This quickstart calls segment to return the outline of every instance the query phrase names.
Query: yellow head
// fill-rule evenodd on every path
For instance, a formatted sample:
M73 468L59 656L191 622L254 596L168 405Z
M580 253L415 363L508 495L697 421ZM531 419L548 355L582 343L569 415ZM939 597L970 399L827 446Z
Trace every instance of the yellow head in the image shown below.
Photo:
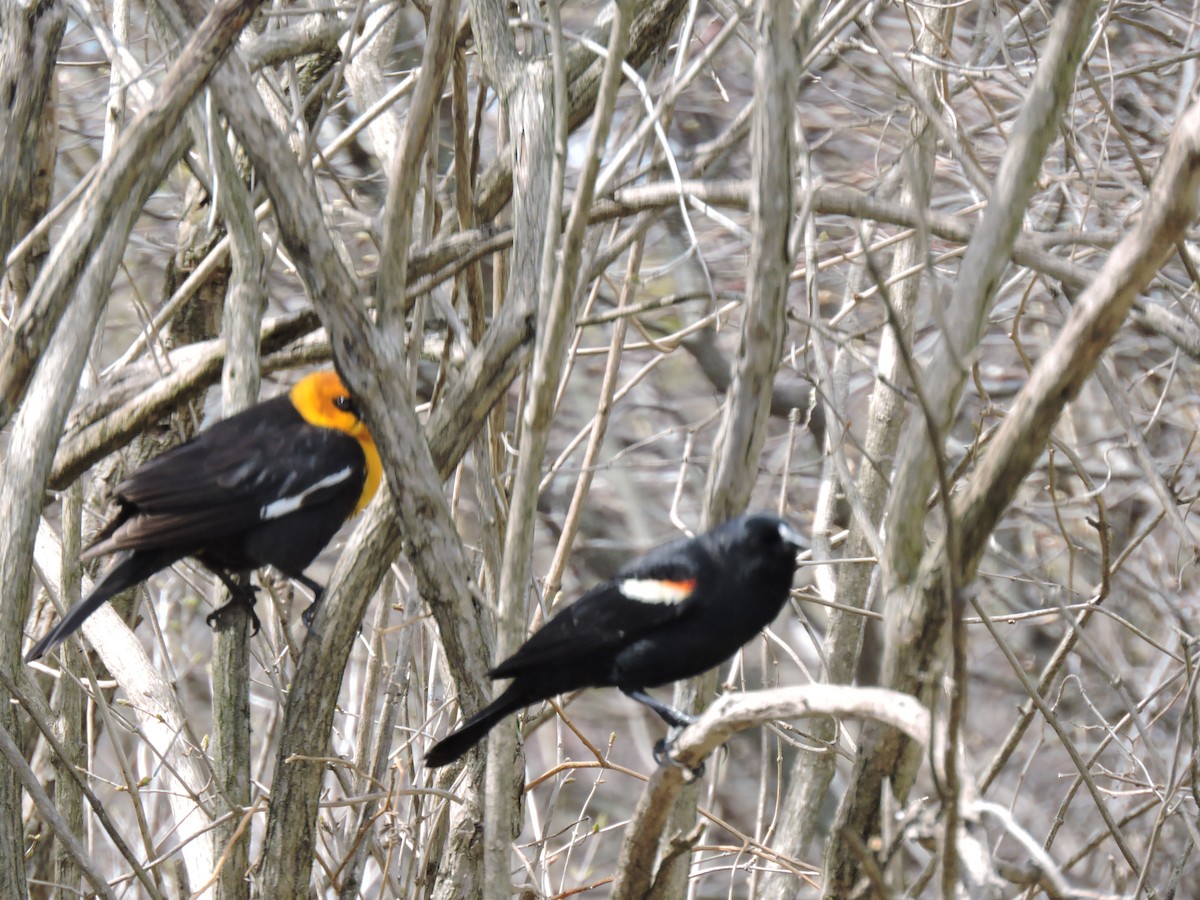
M330 369L306 375L291 389L289 396L296 409L307 422L316 426L342 431L359 442L366 458L366 475L362 493L354 511L359 512L372 499L381 482L382 466L374 440L362 419L356 402L337 374Z

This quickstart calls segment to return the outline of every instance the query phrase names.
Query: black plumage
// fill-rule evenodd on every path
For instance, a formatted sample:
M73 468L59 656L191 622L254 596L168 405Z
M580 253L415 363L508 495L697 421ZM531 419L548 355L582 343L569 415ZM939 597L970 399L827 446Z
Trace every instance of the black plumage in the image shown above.
M336 374L322 371L304 378L291 392L260 403L201 432L197 437L143 464L115 489L120 511L80 557L84 560L115 553L115 561L93 588L27 655L27 660L38 659L76 630L102 603L184 557L192 556L220 577L237 603L247 604L253 618L253 590L229 578L269 564L319 594L322 587L302 573L350 515L367 502L379 483L379 456Z
M778 615L788 596L801 539L782 518L761 514L735 518L698 537L671 542L626 565L615 577L594 588L553 617L514 654L490 671L491 678L512 678L512 682L494 701L433 746L426 755L425 766L432 768L448 764L464 754L504 717L540 700L585 687L615 687L652 709L671 726L683 727L693 718L646 694L645 690L697 675L724 662Z

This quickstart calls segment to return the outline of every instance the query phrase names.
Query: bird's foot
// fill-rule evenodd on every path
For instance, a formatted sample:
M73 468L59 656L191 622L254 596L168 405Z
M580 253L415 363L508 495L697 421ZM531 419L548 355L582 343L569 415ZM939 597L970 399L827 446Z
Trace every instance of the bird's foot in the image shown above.
M689 784L699 780L705 774L705 765L702 760L696 767L686 766L674 758L672 754L672 749L676 740L683 729L677 726L669 732L667 738L658 740L654 747L653 756L657 764L661 766L669 765L679 767L684 775L684 781Z
M206 616L206 623L214 629L225 611L233 607L242 607L250 617L252 628L252 636L256 635L262 626L255 610L256 595L260 588L253 585L238 585L238 590L232 591L230 600Z
M314 601L301 613L301 619L307 630L311 633L313 629L313 622L323 597L324 590L321 588L314 591Z

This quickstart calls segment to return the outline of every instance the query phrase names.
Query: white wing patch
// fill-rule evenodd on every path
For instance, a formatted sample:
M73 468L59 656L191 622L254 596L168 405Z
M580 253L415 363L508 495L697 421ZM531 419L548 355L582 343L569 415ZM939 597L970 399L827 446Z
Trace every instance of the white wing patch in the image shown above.
M670 604L684 601L692 594L696 584L695 580L674 581L657 579L643 579L629 578L618 583L618 588L623 595L631 600L648 603Z
M349 478L352 473L352 468L348 466L311 485L295 495L276 500L262 507L259 514L261 520L268 520L281 517L296 511L302 508L307 498L313 493L335 485Z

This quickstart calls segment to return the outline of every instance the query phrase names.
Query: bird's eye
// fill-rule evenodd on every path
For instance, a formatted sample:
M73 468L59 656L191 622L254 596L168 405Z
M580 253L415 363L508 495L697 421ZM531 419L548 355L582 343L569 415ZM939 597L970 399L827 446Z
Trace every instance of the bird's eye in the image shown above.
M336 408L341 411L352 414L356 414L356 408L353 400L348 395L338 395L333 398L333 403Z

